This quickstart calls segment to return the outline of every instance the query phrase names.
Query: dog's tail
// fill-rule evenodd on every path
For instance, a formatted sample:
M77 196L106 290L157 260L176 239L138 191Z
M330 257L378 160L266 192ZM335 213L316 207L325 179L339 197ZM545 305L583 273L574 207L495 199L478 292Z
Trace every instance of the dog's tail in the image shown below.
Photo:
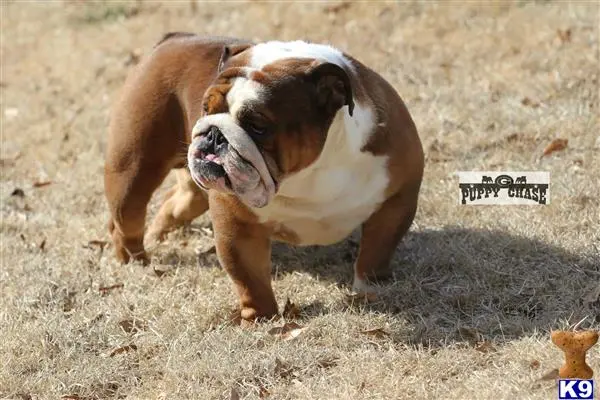
M175 38L184 37L195 36L195 34L194 33L186 32L170 32L168 33L167 33L162 37L160 41L155 44L154 48L158 47L161 44L171 39Z

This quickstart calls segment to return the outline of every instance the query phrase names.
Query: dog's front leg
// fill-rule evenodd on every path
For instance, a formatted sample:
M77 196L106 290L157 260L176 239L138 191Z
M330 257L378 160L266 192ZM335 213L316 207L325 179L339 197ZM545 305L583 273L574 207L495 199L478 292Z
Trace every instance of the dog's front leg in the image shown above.
M220 262L231 278L237 289L240 301L241 311L241 317L246 320L254 320L258 318L268 318L277 314L278 310L271 282L271 236L272 230L258 222L254 216L244 207L240 205L238 200L230 196L211 191L209 195L210 206L209 211L212 219L217 253Z

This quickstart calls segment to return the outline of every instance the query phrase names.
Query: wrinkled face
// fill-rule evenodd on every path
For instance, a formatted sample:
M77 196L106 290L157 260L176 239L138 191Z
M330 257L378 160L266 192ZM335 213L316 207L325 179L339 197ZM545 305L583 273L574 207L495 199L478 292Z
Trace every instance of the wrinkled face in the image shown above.
M188 153L188 165L194 181L203 188L236 194L248 207L265 207L276 193L279 182L287 176L305 168L318 158L325 142L330 124L337 110L347 104L351 114L353 104L349 77L343 69L337 65L308 58L284 58L258 68L248 66L252 46L236 54L226 48L218 77L206 92L203 101L203 114L194 127Z

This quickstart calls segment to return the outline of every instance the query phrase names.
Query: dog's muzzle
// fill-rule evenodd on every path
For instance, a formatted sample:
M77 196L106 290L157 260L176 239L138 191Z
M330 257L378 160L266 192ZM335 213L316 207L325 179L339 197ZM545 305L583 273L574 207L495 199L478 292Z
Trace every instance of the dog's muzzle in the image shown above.
M206 189L213 189L225 192L234 193L247 205L258 208L266 206L274 195L276 186L262 155L255 144L244 130L236 124L229 114L216 114L199 119L192 131L192 140L188 152L188 163L191 175L196 183Z

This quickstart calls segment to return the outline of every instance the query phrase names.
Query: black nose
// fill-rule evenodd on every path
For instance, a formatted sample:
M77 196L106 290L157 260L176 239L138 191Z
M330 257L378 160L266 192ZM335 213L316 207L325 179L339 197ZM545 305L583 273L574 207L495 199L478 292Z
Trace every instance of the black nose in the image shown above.
M215 126L214 126L212 127L211 128L211 133L213 134L214 138L214 143L215 147L218 147L227 142L226 138L225 137L221 131Z
M223 147L223 145L227 144L227 140L219 128L215 126L211 126L207 132L202 139L202 142L200 146L203 151L214 154L218 154Z

